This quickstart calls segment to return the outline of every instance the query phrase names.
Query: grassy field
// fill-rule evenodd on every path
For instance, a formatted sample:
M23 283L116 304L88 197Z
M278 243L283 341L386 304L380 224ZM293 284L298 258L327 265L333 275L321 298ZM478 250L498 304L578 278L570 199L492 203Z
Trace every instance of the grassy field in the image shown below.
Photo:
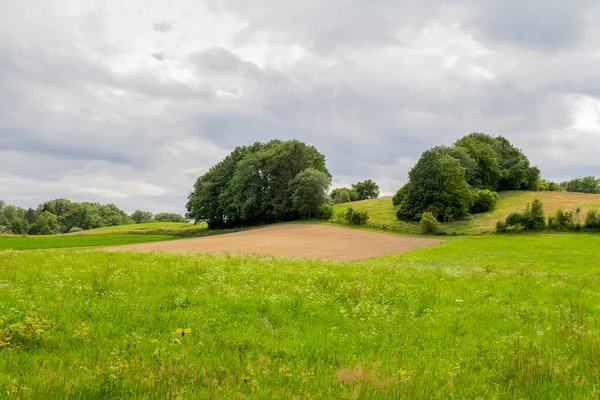
M173 235L177 235L189 233L191 234L198 233L202 233L207 230L207 224L199 224L195 225L188 223L164 222L151 222L151 223L123 225L94 229L68 234L73 236L88 235L123 234L144 234L165 233Z
M110 246L168 240L174 239L177 237L165 235L143 235L121 234L105 234L103 235L84 235L80 236L66 235L44 236L30 236L24 237L18 236L0 237L0 249L14 249L18 250L29 249L49 249L54 248L89 247Z
M544 205L546 216L554 215L560 207L563 211L574 210L578 207L582 208L579 216L580 222L584 221L586 212L590 209L595 208L600 209L600 195L580 193L509 191L499 193L500 201L495 211L489 213L474 215L467 219L446 224L448 228L457 232L470 234L493 231L498 220L503 220L511 211L523 211L528 203L530 203L535 199L539 199ZM333 205L336 213L345 208L350 207L369 212L369 224L393 226L400 231L414 233L419 232L418 223L408 223L397 220L391 196L376 199Z
M232 398L323 398L499 399L504 398L550 399L597 398L600 383L600 235L573 234L569 235L508 235L459 238L434 247L383 259L348 263L237 256L114 253L59 250L0 251L0 393L7 398L159 398L163 399Z

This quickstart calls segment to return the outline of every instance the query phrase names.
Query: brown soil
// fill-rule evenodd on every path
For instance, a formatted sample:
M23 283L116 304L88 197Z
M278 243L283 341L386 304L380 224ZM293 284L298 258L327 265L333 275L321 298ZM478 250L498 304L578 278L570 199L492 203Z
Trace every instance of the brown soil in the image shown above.
M158 251L204 253L254 254L299 258L326 259L335 260L358 260L401 253L437 244L443 241L436 239L393 235L340 227L324 225L300 224L288 224L214 236L180 240L127 245L109 248L112 251Z

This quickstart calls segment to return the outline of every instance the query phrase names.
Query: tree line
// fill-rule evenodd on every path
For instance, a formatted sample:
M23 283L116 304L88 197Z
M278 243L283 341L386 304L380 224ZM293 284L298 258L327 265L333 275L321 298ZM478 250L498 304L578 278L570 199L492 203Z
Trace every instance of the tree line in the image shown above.
M48 235L86 230L110 226L157 221L164 222L186 222L185 218L180 215L172 213L161 213L154 215L149 212L138 210L130 215L113 204L102 205L98 203L84 202L73 202L67 199L53 199L40 204L35 208L24 208L7 204L0 200L0 233L28 234L33 235Z
M326 167L325 158L316 148L296 140L285 141L273 140L267 143L255 143L249 146L239 146L220 162L210 168L208 172L198 178L188 198L186 215L190 220L207 222L210 229L247 225L254 225L294 220L302 218L320 217L322 212L329 213L328 209L323 207L327 202L327 193L331 183L331 176Z

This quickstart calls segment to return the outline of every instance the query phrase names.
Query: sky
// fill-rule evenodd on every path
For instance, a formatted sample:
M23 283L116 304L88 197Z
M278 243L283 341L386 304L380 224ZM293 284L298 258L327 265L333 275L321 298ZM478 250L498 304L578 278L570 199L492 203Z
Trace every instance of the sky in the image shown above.
M31 208L48 199L57 198L115 204L129 212L138 209L182 213L195 180L237 146L277 139L298 139L316 147L325 157L336 188L364 179L375 179L383 194L392 194L407 181L407 174L424 150L437 145L449 145L471 131L505 136L540 167L543 177L557 181L600 173L600 3L586 0L571 3L560 0L419 0L289 0L282 2L271 0L1 0L0 11L0 200Z

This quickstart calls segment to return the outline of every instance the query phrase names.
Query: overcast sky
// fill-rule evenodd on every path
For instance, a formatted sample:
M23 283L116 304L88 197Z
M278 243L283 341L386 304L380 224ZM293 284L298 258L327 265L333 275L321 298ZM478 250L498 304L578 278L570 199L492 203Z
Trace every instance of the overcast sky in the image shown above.
M544 178L557 180L600 173L600 7L588 0L577 0L574 5L562 0L447 1L375 0L177 0L173 1L81 0L1 0L0 11L0 199L26 207L57 197L116 204L129 212L137 209L182 212L194 180L238 145L273 139L297 138L317 147L325 156L336 187L369 178L378 182L383 193L394 193L406 180L408 171L427 147L451 143L468 132L479 131L507 137L541 168Z

